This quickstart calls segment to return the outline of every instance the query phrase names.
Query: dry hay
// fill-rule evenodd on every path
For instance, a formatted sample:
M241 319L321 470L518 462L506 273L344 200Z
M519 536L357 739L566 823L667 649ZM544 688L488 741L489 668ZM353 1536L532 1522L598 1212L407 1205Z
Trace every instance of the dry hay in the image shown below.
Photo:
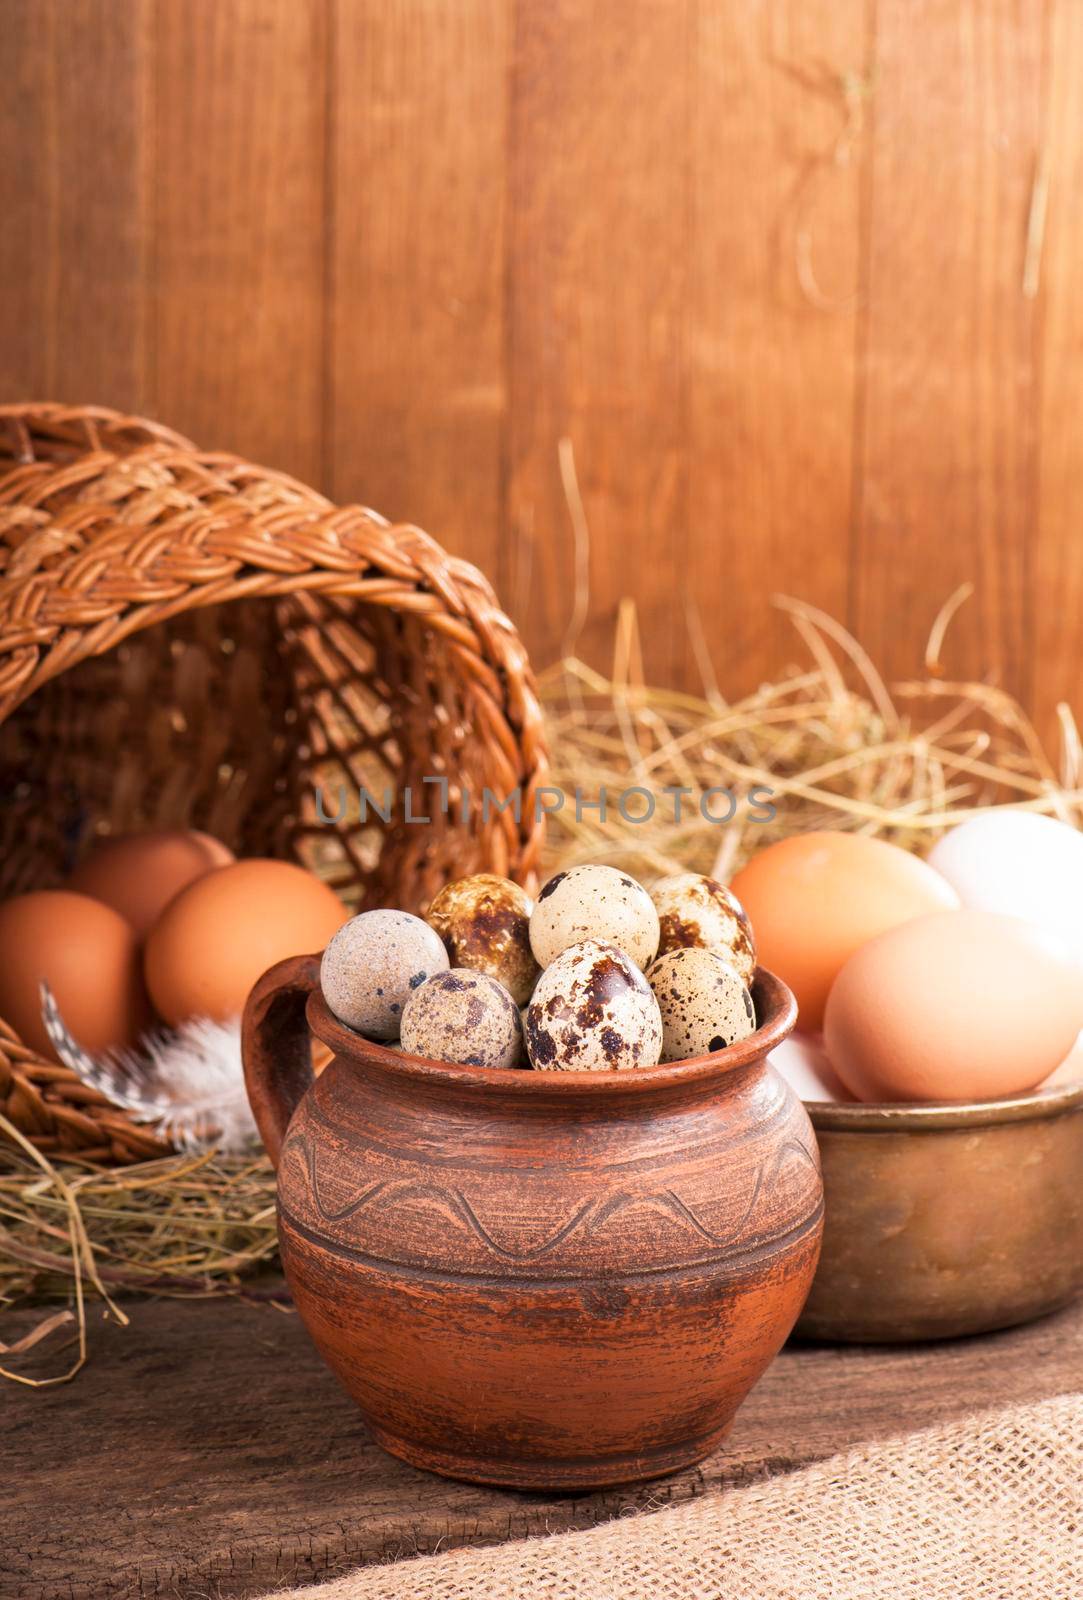
M612 675L605 677L570 655L541 679L553 760L552 786L595 803L603 788L614 798L630 787L687 789L683 821L674 822L671 799L646 823L627 822L612 803L604 820L590 809L577 822L570 802L550 820L548 866L608 860L648 879L676 866L728 877L755 847L787 834L822 826L861 831L923 853L944 828L995 805L1025 806L1080 826L1083 770L1078 732L1068 708L1060 707L1061 751L1055 766L1018 703L995 685L947 681L939 664L947 623L967 591L960 591L944 609L930 637L922 678L888 689L857 642L827 616L804 604L782 599L808 651L809 664L731 704L721 698L701 650L706 687L700 696L652 687L643 680L634 609L621 608ZM175 1295L262 1294L252 1276L275 1259L274 1179L265 1158L176 1157L116 1170L85 1163L52 1163L5 1123L7 1143L0 1161L0 1302L61 1296L71 1303L0 1354L9 1362L66 1329L77 1348L69 1365L54 1377L32 1380L4 1366L0 1371L24 1381L64 1382L86 1360L86 1294L102 1299L110 1316L128 1320L111 1296L133 1290ZM740 809L726 827L703 818L698 796L719 787L732 788ZM756 787L771 789L776 815L771 822L752 821L743 800ZM690 618L693 649L699 637Z

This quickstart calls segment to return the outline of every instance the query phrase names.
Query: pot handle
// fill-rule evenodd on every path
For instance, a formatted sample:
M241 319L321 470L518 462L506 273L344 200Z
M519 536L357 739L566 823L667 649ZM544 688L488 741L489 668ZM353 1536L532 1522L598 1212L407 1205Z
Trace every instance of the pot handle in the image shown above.
M242 1055L247 1096L261 1137L273 1164L277 1170L282 1144L292 1115L313 1080L310 1039L305 1018L306 1000L319 985L320 954L290 957L271 967L256 983L248 996L242 1020Z

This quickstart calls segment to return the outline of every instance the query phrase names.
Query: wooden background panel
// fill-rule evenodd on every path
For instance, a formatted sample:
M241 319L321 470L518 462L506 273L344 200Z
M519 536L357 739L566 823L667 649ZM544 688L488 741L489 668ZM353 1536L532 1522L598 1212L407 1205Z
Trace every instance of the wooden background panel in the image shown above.
M322 465L324 224L326 61L324 0L158 0L155 66L154 218L155 286L154 412L201 443L235 450L312 481Z
M1077 0L762 0L391 0L0 0L0 396L90 400L150 411L212 445L237 448L427 528L492 575L542 664L567 642L605 666L621 597L637 600L651 676L698 688L702 664L689 641L685 607L694 600L721 689L736 694L801 654L787 622L771 615L771 593L790 591L847 620L891 676L914 672L931 620L958 583L976 584L947 641L948 671L995 678L1024 694L1047 728L1056 698L1083 700L1083 563L1077 529L1083 283L1078 196L1083 158L1083 37ZM572 520L559 442L571 442L589 537Z
M130 0L120 26L113 0L0 0L0 399L50 398L102 403L136 411L146 406L149 281L146 217L149 195L149 141L151 0Z
M331 260L328 313L329 401L326 480L335 497L369 503L389 517L423 524L451 550L468 555L499 584L504 576L501 543L502 451L506 408L504 354L504 262L507 90L511 11L507 0L469 0L434 5L428 0L337 0L333 53Z
M512 560L507 596L539 660L558 654L563 644L599 661L610 652L618 603L629 592L637 599L649 671L668 680L676 671L680 647L679 589L687 548L686 458L682 343L687 267L690 8L686 0L552 0L518 6L510 138L512 159L509 270L509 487L506 528ZM561 438L570 440L590 541L575 537L557 456ZM586 576L590 611L584 620L575 613Z
M916 673L929 629L942 602L963 582L975 583L975 597L953 623L946 660L948 670L986 674L1025 696L1029 690L1031 609L1026 552L1031 523L1036 469L1034 303L1023 292L1027 226L1041 118L1044 9L1012 0L877 0L874 68L874 128L859 485L855 509L856 563L851 622L892 677Z
M700 0L693 57L695 114L691 145L695 200L691 240L693 283L687 347L691 473L687 582L719 683L730 696L750 689L799 653L792 624L769 604L776 589L845 617L848 593L863 176L868 154L864 130L871 0L847 0L829 9L792 1L772 7L749 6L744 0ZM685 680L695 683L699 668L689 639L683 663Z
M1083 362L1083 100L1080 89L1083 54L1083 8L1074 0L1056 0L1050 31L1047 65L1048 97L1041 170L1049 185L1039 280L1040 338L1038 357L1041 392L1039 415L1040 462L1031 584L1035 640L1033 698L1046 726L1052 726L1057 701L1068 700L1079 717L1083 711Z

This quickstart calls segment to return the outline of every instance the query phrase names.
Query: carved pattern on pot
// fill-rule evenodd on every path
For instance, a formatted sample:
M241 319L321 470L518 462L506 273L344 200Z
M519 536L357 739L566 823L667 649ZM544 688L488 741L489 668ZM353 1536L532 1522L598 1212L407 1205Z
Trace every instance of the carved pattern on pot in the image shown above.
M732 1249L753 1217L765 1185L775 1181L788 1160L796 1158L819 1175L819 1162L798 1139L787 1140L758 1168L749 1198L739 1218L723 1234L711 1229L673 1189L653 1192L620 1191L583 1202L539 1244L515 1246L500 1242L479 1217L469 1198L460 1188L444 1187L411 1178L377 1179L340 1207L329 1206L321 1192L317 1164L317 1147L302 1129L289 1136L283 1151L284 1161L296 1154L303 1163L313 1204L321 1220L333 1228L370 1210L385 1214L400 1205L420 1202L457 1223L495 1255L507 1261L527 1262L541 1259L581 1231L588 1239L629 1208L646 1208L669 1218L691 1236L719 1251ZM789 1229L757 1244L768 1245L792 1233ZM801 1218L801 1226L813 1219L809 1214Z

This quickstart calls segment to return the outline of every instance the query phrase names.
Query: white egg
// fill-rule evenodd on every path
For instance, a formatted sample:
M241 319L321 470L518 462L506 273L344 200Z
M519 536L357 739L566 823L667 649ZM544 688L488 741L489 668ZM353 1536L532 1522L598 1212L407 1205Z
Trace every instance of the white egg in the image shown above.
M1067 824L1039 814L1005 808L996 809L962 823L939 840L928 857L928 863L954 887L964 907L1016 916L1060 935L1083 964L1083 833Z
M768 1061L785 1080L801 1100L809 1102L852 1102L853 1097L837 1077L824 1049L821 1035L793 1036L786 1039L769 1054Z

